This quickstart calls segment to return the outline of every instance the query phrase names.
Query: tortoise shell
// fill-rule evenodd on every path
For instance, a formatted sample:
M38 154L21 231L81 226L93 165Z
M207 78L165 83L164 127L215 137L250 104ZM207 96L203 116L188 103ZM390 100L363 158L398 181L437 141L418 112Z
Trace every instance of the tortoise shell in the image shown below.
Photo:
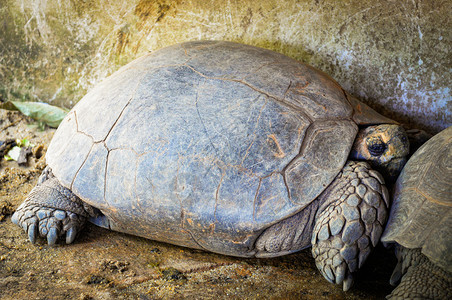
M392 205L389 220L382 238L383 242L396 242L407 248L422 248L422 253L427 256L430 260L448 271L452 273L452 127L449 127L432 138L416 151L405 166L396 183L394 195L394 201Z
M346 161L358 130L357 124L389 122L384 118L350 96L332 79L321 71L269 50L230 42L200 41L175 45L144 56L126 65L94 88L74 107L60 125L49 147L46 157L47 162L62 185L70 189L85 202L99 209L108 218L111 229L165 242L237 256L251 256L252 243L264 229L298 212L308 205L331 183Z

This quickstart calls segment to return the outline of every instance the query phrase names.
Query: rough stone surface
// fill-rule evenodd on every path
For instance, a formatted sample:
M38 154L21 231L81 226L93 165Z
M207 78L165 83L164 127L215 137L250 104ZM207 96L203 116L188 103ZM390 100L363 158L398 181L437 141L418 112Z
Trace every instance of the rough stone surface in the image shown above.
M150 0L114 1L0 0L0 7L0 59L0 98L5 99L39 100L71 107L95 84L126 63L148 52L173 44L189 40L210 39L235 41L271 49L312 65L331 75L347 90L380 112L395 119L436 133L451 124L450 55L452 44L450 38L452 3L447 0L431 1L427 0L377 1L370 0L322 1L295 0L283 1L221 1L188 1Z

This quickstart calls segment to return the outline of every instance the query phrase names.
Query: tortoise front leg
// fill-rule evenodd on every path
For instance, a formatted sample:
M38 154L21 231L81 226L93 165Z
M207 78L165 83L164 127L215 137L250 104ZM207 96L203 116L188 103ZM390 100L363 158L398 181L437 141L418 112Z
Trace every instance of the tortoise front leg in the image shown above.
M349 161L333 182L320 196L320 206L317 213L312 238L312 253L316 261L316 265L324 277L330 282L343 285L344 292L348 290L353 282L352 273L360 268L380 239L387 217L388 194L381 175L371 169L367 163Z
M17 209L12 217L12 221L23 228L28 235L31 242L35 243L37 236L46 237L49 245L55 244L58 238L65 234L67 244L72 243L88 217L94 215L94 208L84 203L68 189L62 186L47 167L43 172L38 181L38 185L34 187L26 199Z
M396 255L398 259L398 263L391 277L390 284L395 286L400 280L400 283L387 298L392 300L405 299L452 299L452 274L433 264L426 256L421 253L421 249L410 249L397 245L396 248Z

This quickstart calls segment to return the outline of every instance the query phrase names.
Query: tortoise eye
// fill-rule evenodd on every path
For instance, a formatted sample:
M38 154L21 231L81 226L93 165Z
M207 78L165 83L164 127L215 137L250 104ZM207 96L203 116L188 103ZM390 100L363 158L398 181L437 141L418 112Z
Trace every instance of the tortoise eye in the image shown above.
M373 156L379 156L383 154L386 150L387 149L387 145L382 141L380 137L370 137L366 139L366 143L369 153Z

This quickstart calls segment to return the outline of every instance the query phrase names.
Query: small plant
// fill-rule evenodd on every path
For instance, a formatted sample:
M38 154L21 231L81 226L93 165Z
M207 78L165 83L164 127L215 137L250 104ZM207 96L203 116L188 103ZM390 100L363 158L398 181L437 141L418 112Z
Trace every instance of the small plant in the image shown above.
M16 146L12 147L7 153L4 157L6 161L12 161L10 160L18 161L20 156L21 151L23 151L29 148L30 151L35 145L31 143L28 139L25 138L21 140L19 139L16 140Z

